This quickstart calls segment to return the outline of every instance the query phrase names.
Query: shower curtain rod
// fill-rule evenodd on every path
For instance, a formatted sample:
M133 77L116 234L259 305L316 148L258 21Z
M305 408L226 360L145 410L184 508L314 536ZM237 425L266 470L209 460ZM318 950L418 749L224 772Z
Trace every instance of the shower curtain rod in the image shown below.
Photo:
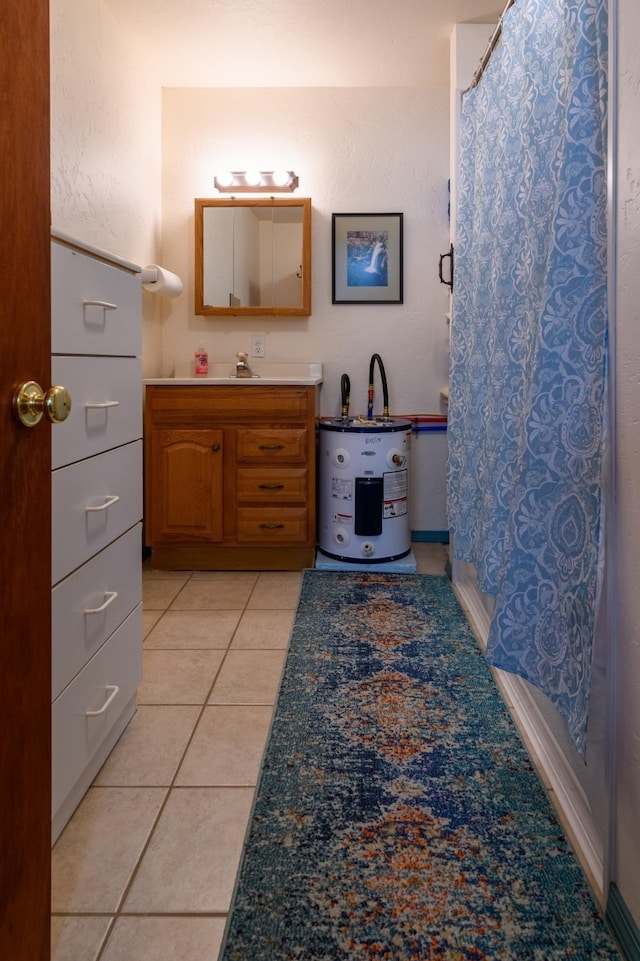
M515 2L515 0L507 0L506 5L500 17L497 25L490 39L484 54L469 86L463 93L466 93L477 85L483 74L502 33L502 22L505 15L509 9Z

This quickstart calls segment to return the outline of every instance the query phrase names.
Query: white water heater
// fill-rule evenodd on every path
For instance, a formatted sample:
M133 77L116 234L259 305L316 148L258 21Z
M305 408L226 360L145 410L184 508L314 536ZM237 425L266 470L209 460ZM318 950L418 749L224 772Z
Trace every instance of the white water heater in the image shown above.
M369 419L341 417L319 421L319 517L318 548L321 553L338 561L373 564L398 560L411 552L408 504L408 487L411 422L400 418L382 417Z

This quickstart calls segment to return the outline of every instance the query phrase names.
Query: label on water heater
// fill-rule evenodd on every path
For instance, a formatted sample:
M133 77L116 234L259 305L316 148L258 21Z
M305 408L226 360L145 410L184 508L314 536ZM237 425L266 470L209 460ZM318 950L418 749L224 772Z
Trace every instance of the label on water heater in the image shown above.
M336 499L341 500L352 500L353 496L353 480L336 477L332 477L331 486L331 496Z
M401 516L406 514L408 510L408 472L405 470L384 473L383 511L383 515L385 519Z

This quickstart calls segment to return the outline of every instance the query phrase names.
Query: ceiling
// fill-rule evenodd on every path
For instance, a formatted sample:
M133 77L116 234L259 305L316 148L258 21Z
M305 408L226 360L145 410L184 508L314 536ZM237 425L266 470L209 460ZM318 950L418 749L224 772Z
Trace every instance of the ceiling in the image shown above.
M102 0L116 21L116 28L128 38L136 55L143 58L162 86L192 87L321 86L428 86L448 83L449 36L455 22L495 23L505 6L504 0Z

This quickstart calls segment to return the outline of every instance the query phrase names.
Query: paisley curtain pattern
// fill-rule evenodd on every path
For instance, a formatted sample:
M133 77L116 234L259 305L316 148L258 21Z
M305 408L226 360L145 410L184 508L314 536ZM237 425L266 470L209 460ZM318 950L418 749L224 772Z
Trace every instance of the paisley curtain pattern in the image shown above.
M448 508L455 556L476 565L480 590L496 596L486 655L494 665L522 676L546 692L564 718L578 751L585 752L592 642L600 584L603 525L602 473L606 423L607 314L606 128L607 0L517 0L504 17L502 37L479 84L462 98L450 370Z

